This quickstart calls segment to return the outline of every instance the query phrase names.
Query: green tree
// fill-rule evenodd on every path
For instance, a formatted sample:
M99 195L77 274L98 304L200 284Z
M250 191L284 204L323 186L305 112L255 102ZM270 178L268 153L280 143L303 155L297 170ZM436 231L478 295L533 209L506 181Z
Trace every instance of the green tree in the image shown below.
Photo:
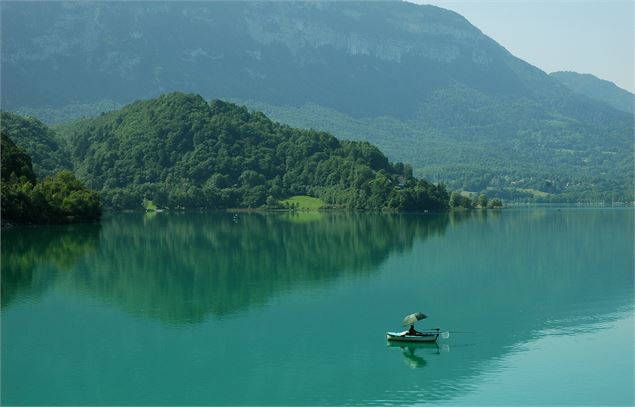
M473 204L472 200L468 197L463 195L459 192L455 192L457 191L451 193L449 200L449 206L452 208L460 208L469 209L473 208Z
M487 208L488 203L488 199L486 195L485 194L481 194L478 198L478 206L481 208Z
M99 219L101 215L101 207L99 198L96 192L86 189L82 183L69 171L65 170L38 183L33 172L30 157L17 147L7 135L2 133L1 159L2 163L2 222L32 223L62 223L78 221L90 221Z
M501 199L495 198L490 201L490 207L493 208L499 208L503 206Z

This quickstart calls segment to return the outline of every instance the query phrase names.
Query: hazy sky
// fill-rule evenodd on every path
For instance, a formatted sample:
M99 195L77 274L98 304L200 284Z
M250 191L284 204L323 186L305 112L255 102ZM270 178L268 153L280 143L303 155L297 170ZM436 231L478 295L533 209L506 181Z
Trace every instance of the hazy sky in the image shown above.
M630 91L634 92L634 74L633 49L635 45L634 36L634 0L484 0L408 0L420 4L431 4L452 10L462 15L485 34L492 38L515 55L549 73L554 71L567 70L592 74L603 79L609 80Z

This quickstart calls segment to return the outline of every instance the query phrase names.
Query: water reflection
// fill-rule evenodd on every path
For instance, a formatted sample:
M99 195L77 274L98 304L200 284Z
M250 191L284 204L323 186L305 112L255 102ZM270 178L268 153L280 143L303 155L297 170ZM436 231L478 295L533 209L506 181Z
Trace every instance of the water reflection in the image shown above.
M427 363L424 358L415 354L415 350L411 348L406 348L408 349L403 349L403 355L405 359L406 364L412 368L419 368L426 367Z
M145 216L140 214L120 214L105 222L99 235L92 229L90 238L76 234L76 230L52 229L47 233L11 233L21 239L18 245L11 239L7 239L3 256L3 275L14 276L14 263L48 264L73 271L63 275L56 283L76 291L83 292L121 306L132 313L173 323L201 322L209 313L219 317L266 303L271 297L299 286L323 284L342 276L361 276L372 272L393 252L402 253L411 249L414 241L443 233L449 222L448 214L424 216L394 215L370 215L335 213L317 214L241 214L237 223L229 213ZM50 248L42 251L42 246L53 247L64 242L77 242L71 250L53 252ZM32 277L22 277L23 288L15 284L7 284L9 302L13 291L26 289ZM50 273L49 278L56 278L58 273ZM4 273L6 263L9 273Z
M11 228L2 231L2 239L1 262L2 266L1 279L1 295L3 308L18 298L27 299L35 299L48 289L57 278L59 273L72 271L80 259L92 254L97 250L99 242L99 235L101 228L99 224L86 224L82 225L47 226Z
M391 348L399 348L402 352L405 364L413 369L418 368L423 368L428 364L423 356L426 355L440 355L443 348L443 351L450 351L447 344L440 345L437 343L400 343L388 342L387 346Z

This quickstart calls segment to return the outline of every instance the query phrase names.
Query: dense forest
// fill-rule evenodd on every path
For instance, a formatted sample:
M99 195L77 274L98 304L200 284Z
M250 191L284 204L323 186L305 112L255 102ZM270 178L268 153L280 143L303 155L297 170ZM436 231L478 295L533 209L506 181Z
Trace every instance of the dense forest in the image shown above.
M200 96L181 93L171 93L152 100L136 102L118 111L56 127L53 137L60 148L66 146L74 171L90 187L98 191L105 205L115 209L139 208L144 198L163 208L238 208L281 207L280 201L293 195L309 195L320 199L329 207L370 210L441 210L448 207L449 194L441 183L437 185L414 177L410 166L391 162L375 147L367 142L341 141L325 132L296 129L273 122L264 115L233 104L217 100L208 103ZM26 150L33 144L20 137ZM35 119L21 121L27 126Z
M358 118L316 105L292 106L278 106L262 103L247 103L276 120L298 127L311 127L323 129L345 139L358 139L362 137L377 146L390 157L396 157L412 164L415 176L423 177L433 182L444 182L449 189L475 192L512 201L553 202L633 202L633 118L622 112L606 113L611 110L608 106L598 108L590 102L577 104L575 113L567 116L533 102L490 97L483 93L456 87L450 90L435 92L417 118L405 120L388 117L372 118ZM465 111L459 106L470 106Z
M2 207L1 211L3 224L18 223L65 223L82 222L98 220L101 215L101 206L97 193L87 189L69 170L62 170L38 183L32 165L31 158L6 135L3 128L1 135L1 195Z

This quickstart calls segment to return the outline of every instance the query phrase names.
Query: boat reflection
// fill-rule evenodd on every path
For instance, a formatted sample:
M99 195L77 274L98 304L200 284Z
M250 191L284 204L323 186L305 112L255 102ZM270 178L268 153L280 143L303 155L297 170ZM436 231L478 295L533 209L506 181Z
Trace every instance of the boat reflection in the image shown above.
M391 348L399 348L403 356L405 364L413 369L425 367L428 363L422 355L439 355L443 352L449 351L449 347L447 344L431 343L418 343L396 342L387 341L387 346Z

